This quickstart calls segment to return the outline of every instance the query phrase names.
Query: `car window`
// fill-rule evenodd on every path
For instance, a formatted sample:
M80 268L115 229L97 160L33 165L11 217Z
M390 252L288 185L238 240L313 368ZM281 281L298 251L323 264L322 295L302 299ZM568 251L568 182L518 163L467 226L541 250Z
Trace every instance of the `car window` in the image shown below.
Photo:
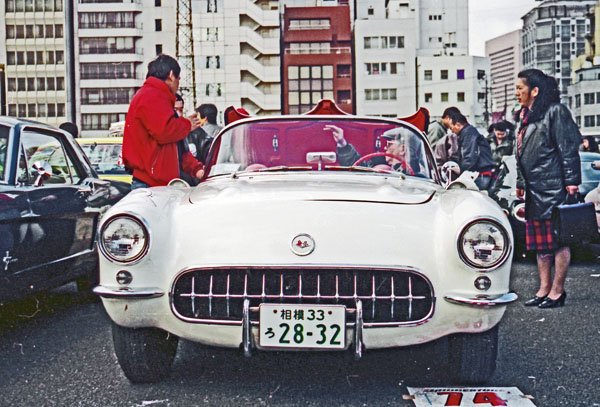
M19 162L19 171L18 178L19 182L26 184L34 184L36 171L32 168L35 162L44 161L50 164L52 171L52 176L43 184L69 184L78 183L80 179L72 163L66 155L62 145L58 139L50 135L24 131L21 136L21 144L22 148L21 155Z
M316 170L329 171L345 171L364 172L358 170L383 172L434 179L431 162L428 157L424 137L409 127L396 122L380 120L334 119L308 119L288 118L276 120L265 120L241 123L220 134L213 144L211 155L207 167L209 177L241 171L275 171L279 170L312 171ZM324 157L321 163L319 157Z
M89 159L92 166L99 175L126 175L128 174L124 166L122 158L122 144L107 144L95 143L83 144L80 145Z
M7 163L8 157L7 153L8 145L8 139L10 131L9 127L4 126L0 126L0 180L4 180L6 175L7 169Z

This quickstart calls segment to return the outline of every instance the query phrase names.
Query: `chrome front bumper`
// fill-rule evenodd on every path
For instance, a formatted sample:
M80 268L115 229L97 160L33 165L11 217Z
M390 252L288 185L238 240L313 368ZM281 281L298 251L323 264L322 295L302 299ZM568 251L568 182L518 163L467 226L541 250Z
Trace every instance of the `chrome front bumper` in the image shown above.
M113 288L102 286L97 286L93 289L93 293L103 298L119 298L123 299L148 298L154 298L163 296L165 293L164 291L158 288L152 287L131 289L126 287L118 288Z
M487 307L504 306L514 302L518 300L517 293L510 292L503 295L495 297L484 296L480 296L473 298L467 298L460 295L456 295L452 294L444 296L445 300L451 303L476 307Z

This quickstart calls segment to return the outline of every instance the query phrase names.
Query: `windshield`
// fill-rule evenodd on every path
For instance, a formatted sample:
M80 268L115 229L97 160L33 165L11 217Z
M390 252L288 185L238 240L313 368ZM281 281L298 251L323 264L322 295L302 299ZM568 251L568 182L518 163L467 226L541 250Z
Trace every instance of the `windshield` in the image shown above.
M128 174L124 166L122 158L122 144L117 143L111 144L92 143L90 144L82 144L81 146L85 153L87 155L92 166L99 175L126 175Z
M305 119L291 118L242 123L225 131L215 140L209 157L207 171L209 177L243 171L319 171L371 171L402 174L430 179L434 178L431 163L423 137L410 128L397 123L378 120L334 119Z

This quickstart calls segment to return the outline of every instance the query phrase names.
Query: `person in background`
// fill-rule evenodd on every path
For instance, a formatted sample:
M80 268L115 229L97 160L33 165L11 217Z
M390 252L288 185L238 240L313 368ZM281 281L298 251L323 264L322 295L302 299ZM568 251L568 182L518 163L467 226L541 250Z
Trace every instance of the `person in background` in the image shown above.
M479 133L475 127L469 124L465 116L456 108L448 108L444 113L444 119L448 120L450 130L458 136L458 162L461 172L470 171L478 172L479 174L475 181L475 183L480 190L487 190L492 179L492 172L494 168L494 162L492 158L491 148L484 136Z
M167 55L160 55L148 64L148 72L144 84L135 94L130 104L126 119L123 141L123 157L125 166L133 172L132 189L166 185L173 179L180 177L180 170L199 180L203 175L203 164L196 160L188 150L181 158L177 142L184 139L190 131L199 127L200 123L195 114L187 118L179 117L175 114L174 106L179 83L181 68L175 59Z
M499 167L502 163L502 157L512 155L514 148L512 141L508 138L509 128L506 122L502 121L501 122L495 123L492 130L494 136L491 141L490 145L492 153L492 157L496 166Z
M178 117L184 117L184 101L182 97L179 93L176 93L175 97L176 99L174 105L174 109Z
M581 136L568 108L560 103L560 94L556 80L537 69L527 69L519 73L516 86L516 95L521 106L521 121L517 137L516 157L517 161L517 197L525 200L526 236L526 249L537 251L537 263L540 281L540 286L534 297L525 302L525 306L537 306L541 308L551 308L564 305L567 296L564 286L571 255L569 247L559 242L553 232L551 217L553 209L567 200L568 195L576 194L581 180L581 170L578 149L581 140ZM555 268L554 279L550 278L553 263Z
M439 121L435 121L430 124L429 129L427 136L429 141L432 148L436 146L443 137L447 135L450 124L448 120L448 113L452 111L456 112L459 110L455 107L449 107L442 112L442 117Z
M79 134L78 128L77 125L71 122L64 122L59 125L59 129L65 130L73 136L73 138L78 138Z
M215 137L218 132L222 129L222 126L217 125L217 121L216 121L218 110L214 104L202 104L195 110L198 114L202 128L205 132L211 139Z
M598 144L593 136L584 136L582 140L582 144L580 145L579 150L583 152L593 152L598 153L599 151Z

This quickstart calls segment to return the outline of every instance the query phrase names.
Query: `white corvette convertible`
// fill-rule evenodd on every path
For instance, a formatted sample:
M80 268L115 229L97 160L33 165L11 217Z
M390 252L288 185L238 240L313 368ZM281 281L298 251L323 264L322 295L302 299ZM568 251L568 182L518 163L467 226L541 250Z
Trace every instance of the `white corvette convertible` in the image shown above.
M112 320L114 348L122 369L131 382L155 382L169 373L177 348L178 338L221 347L240 348L245 355L272 350L353 352L358 359L370 349L408 346L438 340L447 341L448 358L457 379L466 382L483 382L494 373L498 346L498 326L507 305L518 298L509 289L512 247L510 224L497 204L480 192L442 182L423 132L427 119L423 112L405 120L362 118L344 114L331 102L323 101L311 113L297 116L246 118L232 108L226 112L231 123L215 138L207 159L205 179L194 188L177 179L170 186L135 190L107 212L99 229L100 285L95 288Z

